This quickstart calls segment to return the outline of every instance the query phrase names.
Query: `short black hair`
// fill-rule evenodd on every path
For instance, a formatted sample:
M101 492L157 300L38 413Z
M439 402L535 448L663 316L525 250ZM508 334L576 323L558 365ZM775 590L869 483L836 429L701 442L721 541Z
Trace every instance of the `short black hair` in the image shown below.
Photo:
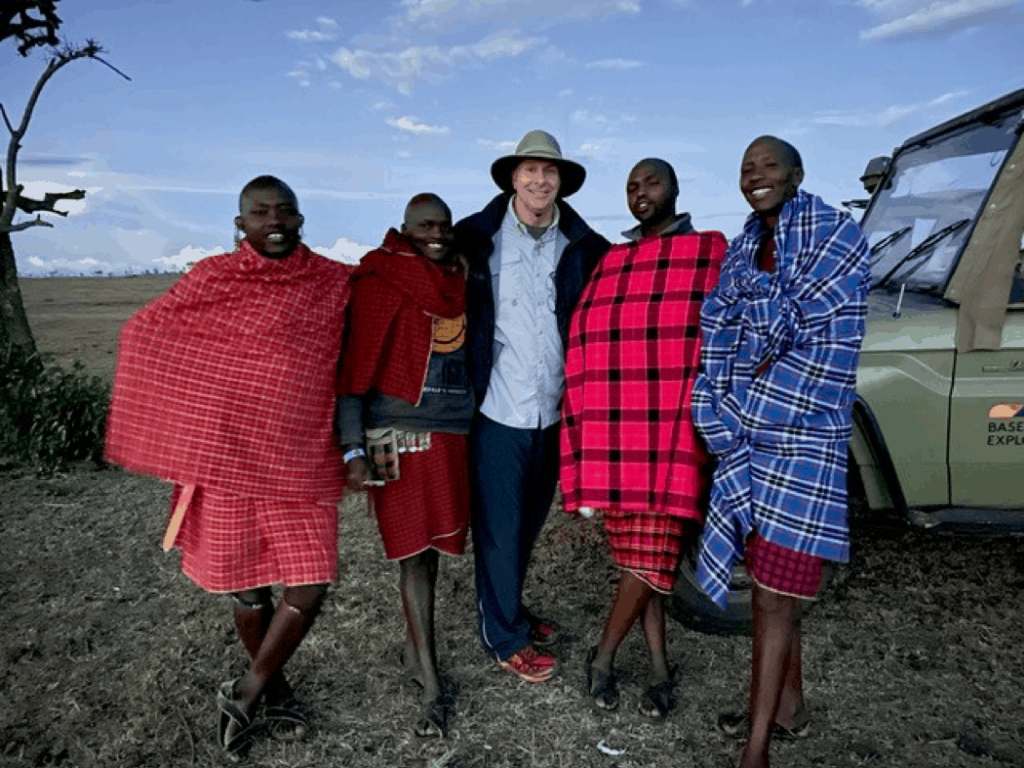
M242 212L244 200L249 196L252 191L259 190L267 190L274 189L291 198L298 208L298 200L294 191L284 182L275 176L269 175L262 175L254 178L247 183L243 187L239 196L239 211Z
M441 207L447 214L450 220L452 217L451 209L440 196L434 193L427 192L423 193L419 193L413 196L406 205L405 212L403 219L407 218L409 210L416 206L427 203L432 203Z
M778 137L771 135L761 135L748 144L748 149L758 143L770 143L779 149L782 153L785 160L790 167L802 169L804 168L801 155L797 149L790 143Z
M636 163L630 173L630 175L639 167L645 165L652 166L665 175L673 189L678 194L679 190L679 186L676 173L672 165L665 159L649 157L641 160Z

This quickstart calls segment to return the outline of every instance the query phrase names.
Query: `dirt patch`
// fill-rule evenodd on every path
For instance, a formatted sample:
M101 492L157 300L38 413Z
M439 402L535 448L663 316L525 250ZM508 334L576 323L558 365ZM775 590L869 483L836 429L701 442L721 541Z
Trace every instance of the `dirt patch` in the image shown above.
M415 694L403 685L397 662L402 626L395 566L384 561L376 530L360 498L345 504L341 529L341 575L321 618L289 669L313 712L315 730L304 744L259 743L248 759L253 766L385 765L458 766L728 766L736 748L714 731L716 712L741 705L749 659L749 639L702 636L670 624L670 655L682 668L679 706L664 725L649 725L634 711L646 672L642 641L634 634L619 653L624 704L612 715L592 711L582 689L582 657L597 637L615 579L598 526L553 513L539 545L528 591L531 603L561 623L568 633L556 650L563 666L557 679L539 687L522 684L496 669L480 649L475 633L471 557L444 560L438 604L441 665L457 689L457 714L446 742L421 742L411 733ZM45 481L15 469L0 473L0 586L5 626L0 654L5 705L0 711L0 765L149 766L215 765L223 762L214 743L216 685L244 670L244 659L231 630L229 601L202 593L179 574L176 555L163 555L157 546L166 510L166 487L155 481L111 471L81 470ZM859 530L855 559L805 621L807 690L817 735L804 743L776 747L777 761L788 766L972 766L1024 764L1019 617L1024 613L1024 541L941 537L905 531ZM616 759L597 752L601 740L626 752Z

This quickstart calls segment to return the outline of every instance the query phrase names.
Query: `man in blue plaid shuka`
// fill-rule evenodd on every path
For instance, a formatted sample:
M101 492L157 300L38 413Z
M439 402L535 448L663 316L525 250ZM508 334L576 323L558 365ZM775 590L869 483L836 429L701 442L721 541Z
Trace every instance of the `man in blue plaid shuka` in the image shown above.
M726 255L718 287L707 297L702 310L702 371L695 383L692 399L695 424L718 461L699 555L697 575L702 588L720 608L726 605L731 572L752 533L779 547L826 560L848 560L846 469L859 349L864 332L869 279L866 242L853 218L798 188L804 174L799 154L789 143L763 136L749 146L741 167L741 190L754 211ZM795 595L767 589L754 577L754 661L750 715L722 715L721 729L750 737L740 766L766 766L770 733L807 731L800 672L799 603Z

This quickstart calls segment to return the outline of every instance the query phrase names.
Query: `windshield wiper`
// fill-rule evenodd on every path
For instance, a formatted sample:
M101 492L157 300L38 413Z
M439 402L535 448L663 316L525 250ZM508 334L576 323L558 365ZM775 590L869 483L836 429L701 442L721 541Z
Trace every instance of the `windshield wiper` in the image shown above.
M872 268L880 262L884 255L878 256L878 254L912 230L912 225L908 225L895 231L884 237L873 245L870 249L869 254L869 267Z
M971 218L964 218L948 225L931 234L920 243L909 251L880 279L873 284L872 289L888 283L898 270L911 260L920 256L928 251L944 239L962 228L971 222ZM919 264L903 276L908 277L921 265Z

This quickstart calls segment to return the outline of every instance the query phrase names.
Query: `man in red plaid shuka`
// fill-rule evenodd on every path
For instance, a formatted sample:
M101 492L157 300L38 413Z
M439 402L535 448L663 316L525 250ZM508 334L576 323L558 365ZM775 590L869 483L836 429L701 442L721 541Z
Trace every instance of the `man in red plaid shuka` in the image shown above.
M335 377L351 268L317 255L300 242L301 217L294 191L275 177L261 176L248 183L241 192L235 225L245 236L235 252L204 259L163 295L135 314L122 329L106 443L107 459L128 469L173 481L172 514L164 543L181 549L183 572L207 592L233 594L235 626L252 663L243 677L223 684L218 690L219 744L231 757L246 751L261 724L255 717L258 702L265 701L264 716L273 736L299 738L307 724L282 671L315 619L328 585L337 574L337 505L344 485L342 459L332 432ZM269 586L283 583L283 596L275 610Z
M602 259L583 294L572 321L566 367L561 482L565 511L588 515L601 510L614 562L622 569L622 577L600 643L590 651L587 661L588 691L598 707L611 710L619 703L613 666L615 653L628 631L640 618L651 657L651 682L640 702L641 714L664 719L672 705L673 680L666 658L663 595L672 592L688 522L702 520L706 456L690 418L690 395L699 360L699 320L703 296L715 286L727 243L722 233L678 234L680 223L689 229L689 218L676 215L677 181L669 163L649 158L635 165L627 183L627 203L639 223L636 242L613 246Z
M403 662L409 677L421 687L421 706L414 729L418 736L445 736L449 707L439 679L434 626L434 606L440 554L462 555L469 530L469 476L467 438L475 404L465 365L465 264L452 246L451 211L439 196L427 193L413 196L406 208L401 231L388 230L381 247L365 254L354 274L344 348L345 363L339 374L337 419L351 490L369 490L387 558L399 562L399 587L407 626ZM372 482L367 452L379 478ZM397 455L386 453L385 447L395 447Z

